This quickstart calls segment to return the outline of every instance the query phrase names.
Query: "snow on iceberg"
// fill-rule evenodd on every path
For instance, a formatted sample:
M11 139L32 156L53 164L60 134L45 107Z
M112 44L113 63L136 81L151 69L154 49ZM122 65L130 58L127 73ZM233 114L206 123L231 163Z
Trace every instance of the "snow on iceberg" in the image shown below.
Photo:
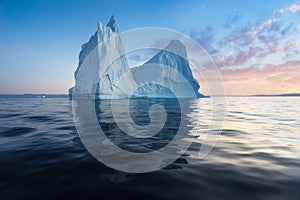
M200 85L193 76L189 63L185 47L179 40L171 40L169 44L144 64L140 66L130 69L124 53L124 48L119 34L119 30L117 22L113 15L106 26L99 22L97 31L88 42L83 45L79 56L79 64L74 74L75 78L75 87L69 89L69 95L71 99L75 89L77 94L88 94L95 90L96 98L103 99L144 97L153 98L198 98L204 96L198 92ZM112 58L119 58L109 65L106 62Z

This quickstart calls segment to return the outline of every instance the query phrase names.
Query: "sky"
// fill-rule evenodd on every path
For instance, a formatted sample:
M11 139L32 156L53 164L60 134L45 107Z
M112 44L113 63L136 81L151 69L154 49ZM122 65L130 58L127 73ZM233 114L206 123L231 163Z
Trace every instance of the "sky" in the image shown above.
M190 36L204 47L214 60L222 76L224 86L227 95L279 94L284 93L300 93L300 1L266 0L243 0L227 1L209 0L205 1L197 0L152 1L128 0L119 1L65 0L0 0L0 93L7 94L39 93L58 94L65 94L70 87L74 85L74 72L78 64L78 55L82 44L88 41L91 35L95 33L98 21L107 22L112 14L116 17L121 31L144 27L161 27L175 30Z

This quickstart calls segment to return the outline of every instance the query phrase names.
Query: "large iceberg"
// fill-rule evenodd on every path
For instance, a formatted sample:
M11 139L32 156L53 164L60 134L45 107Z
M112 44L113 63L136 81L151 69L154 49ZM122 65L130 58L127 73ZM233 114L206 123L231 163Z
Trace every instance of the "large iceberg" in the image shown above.
M123 84L123 87L117 87L116 83L120 81L124 74L130 71L123 47L121 39L119 35L119 28L113 15L107 25L103 25L100 21L98 24L98 28L95 34L90 38L88 42L83 45L79 55L79 64L74 74L75 78L75 87L69 89L69 96L71 97L76 88L76 94L83 95L91 93L91 91L96 91L97 98L106 99L115 98L123 98L129 96L123 92L129 90L136 86L131 75L126 75L127 79L121 81L125 81L128 84ZM113 63L109 63L110 60L115 60L112 58L118 58Z
M87 94L94 90L96 94L96 98L103 99L138 97L159 98L169 98L178 97L183 98L204 97L198 91L200 86L193 76L189 63L185 47L179 40L171 40L169 44L162 50L155 55L144 64L140 66L130 69L124 52L124 48L119 34L119 30L117 22L113 15L107 25L103 25L100 21L98 24L98 28L95 34L90 38L88 42L83 45L79 55L79 64L74 74L75 78L75 87L69 88L69 95L71 99L75 89L77 94ZM106 63L112 58L118 58L112 63Z

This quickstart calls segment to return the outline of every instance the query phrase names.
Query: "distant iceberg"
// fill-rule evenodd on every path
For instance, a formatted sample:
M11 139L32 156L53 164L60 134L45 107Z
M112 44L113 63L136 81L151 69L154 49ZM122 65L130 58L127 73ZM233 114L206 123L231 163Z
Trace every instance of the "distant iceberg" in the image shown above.
M193 76L188 60L185 46L178 40L171 40L167 46L142 65L131 69L129 68L127 59L124 53L124 49L120 35L118 25L116 20L113 15L106 26L99 22L98 28L95 34L90 38L88 42L83 45L79 55L79 64L74 74L75 78L75 87L69 88L69 96L71 99L75 89L77 94L86 94L94 90L97 98L102 99L143 97L154 98L185 98L205 97L198 92L200 85ZM114 57L119 58L107 66L107 60ZM128 91L135 91L129 95ZM101 43L103 45L97 45Z

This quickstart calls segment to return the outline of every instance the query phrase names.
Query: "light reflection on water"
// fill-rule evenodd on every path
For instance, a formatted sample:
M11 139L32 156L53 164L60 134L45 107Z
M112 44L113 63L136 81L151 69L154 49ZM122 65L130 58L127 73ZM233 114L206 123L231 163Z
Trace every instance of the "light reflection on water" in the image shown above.
M262 98L248 98L241 107L237 102L241 102L244 98L233 98L229 99L229 113L226 121L224 125L224 133L217 146L221 151L225 151L229 159L226 159L226 163L232 162L237 166L245 168L255 168L269 170L271 171L276 170L281 174L292 177L299 177L299 162L300 152L299 146L300 142L299 137L299 133L300 121L298 108L299 106L299 98ZM223 161L222 156L212 153L211 156L214 160ZM236 134L228 134L231 130L241 130Z
M198 152L211 120L210 112L211 108L210 99L191 100L187 114L188 123L187 134L191 136L199 136L186 153L174 163L163 169L155 172L142 174L128 174L115 171L101 164L89 154L82 144L75 129L72 116L70 101L66 99L0 99L0 199L54 199L111 198L152 199L253 199L299 199L300 175L300 138L299 134L300 122L300 102L298 97L233 97L227 99L227 115L222 134L210 154L203 159L199 159ZM142 123L146 123L147 114L144 122L140 117L134 116Z

